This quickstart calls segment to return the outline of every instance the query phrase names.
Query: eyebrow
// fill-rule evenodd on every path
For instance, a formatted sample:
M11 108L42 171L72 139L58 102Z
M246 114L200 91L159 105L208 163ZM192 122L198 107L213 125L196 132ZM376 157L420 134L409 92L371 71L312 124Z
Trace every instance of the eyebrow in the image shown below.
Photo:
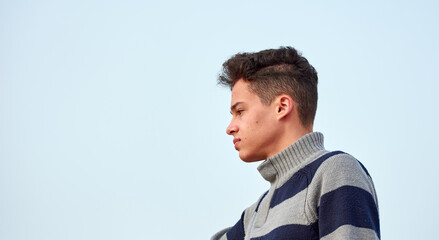
M242 102L237 102L231 106L231 110L230 113L234 112L238 105L244 103Z

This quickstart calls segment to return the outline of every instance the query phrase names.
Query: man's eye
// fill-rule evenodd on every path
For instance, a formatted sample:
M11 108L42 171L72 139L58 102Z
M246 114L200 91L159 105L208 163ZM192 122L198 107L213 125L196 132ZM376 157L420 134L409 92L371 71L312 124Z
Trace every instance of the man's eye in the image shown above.
M236 111L238 115L241 115L243 111L244 110L238 110Z

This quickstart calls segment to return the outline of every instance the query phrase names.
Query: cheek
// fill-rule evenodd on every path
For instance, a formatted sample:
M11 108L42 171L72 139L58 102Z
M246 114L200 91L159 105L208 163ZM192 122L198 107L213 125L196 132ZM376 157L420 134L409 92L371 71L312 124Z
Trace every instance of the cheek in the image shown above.
M261 137L263 137L263 132L265 131L264 122L262 119L257 119L259 120L254 120L250 121L247 125L247 133L245 137L243 138L248 139L248 138L253 141L257 141L260 140Z
M269 127L267 123L269 122L267 118L267 114L260 113L258 114L252 115L248 115L246 120L242 122L241 130L243 133L245 132L242 137L247 140L248 139L252 141L257 140L265 135L262 133L268 129L265 128Z
M256 137L260 140L267 138L267 137L273 129L275 122L271 121L271 119L267 116L261 116L261 117L257 119L252 122L252 133L251 133L253 136L257 135Z

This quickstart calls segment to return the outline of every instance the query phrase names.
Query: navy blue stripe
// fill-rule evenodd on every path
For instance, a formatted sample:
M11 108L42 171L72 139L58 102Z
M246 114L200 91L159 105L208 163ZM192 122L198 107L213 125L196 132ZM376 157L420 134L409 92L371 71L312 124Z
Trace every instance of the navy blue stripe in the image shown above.
M258 203L256 208L255 211L256 212L257 212L262 201L265 197L267 195L268 191L266 191L263 195Z
M226 233L227 237L227 239L232 240L243 240L245 236L244 227L244 223L243 225L244 219L244 212L243 212L239 221Z
M380 238L380 232L378 210L373 196L367 191L357 187L351 186L344 186L322 195L319 210L319 225L320 237L324 237L334 231L341 226L346 225L352 225L358 227L371 229L375 231Z
M281 203L285 200L290 198L294 196L298 193L307 188L311 180L314 176L317 170L324 161L333 156L339 154L345 154L341 151L336 151L325 154L316 160L306 166L293 175L289 180L274 192L273 197L270 204L270 209Z
M316 224L314 225L306 225L290 224L292 225L287 225L281 226L273 230L267 234L263 236L254 238L251 238L251 240L298 240L309 239L307 240L320 239L316 230Z

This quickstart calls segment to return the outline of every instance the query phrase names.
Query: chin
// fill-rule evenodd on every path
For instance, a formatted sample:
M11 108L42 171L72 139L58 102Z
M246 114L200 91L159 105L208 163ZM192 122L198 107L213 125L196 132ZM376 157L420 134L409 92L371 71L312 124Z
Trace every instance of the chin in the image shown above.
M265 158L260 156L254 155L246 154L241 151L240 150L239 155L240 159L243 161L248 163L255 162L267 159Z

